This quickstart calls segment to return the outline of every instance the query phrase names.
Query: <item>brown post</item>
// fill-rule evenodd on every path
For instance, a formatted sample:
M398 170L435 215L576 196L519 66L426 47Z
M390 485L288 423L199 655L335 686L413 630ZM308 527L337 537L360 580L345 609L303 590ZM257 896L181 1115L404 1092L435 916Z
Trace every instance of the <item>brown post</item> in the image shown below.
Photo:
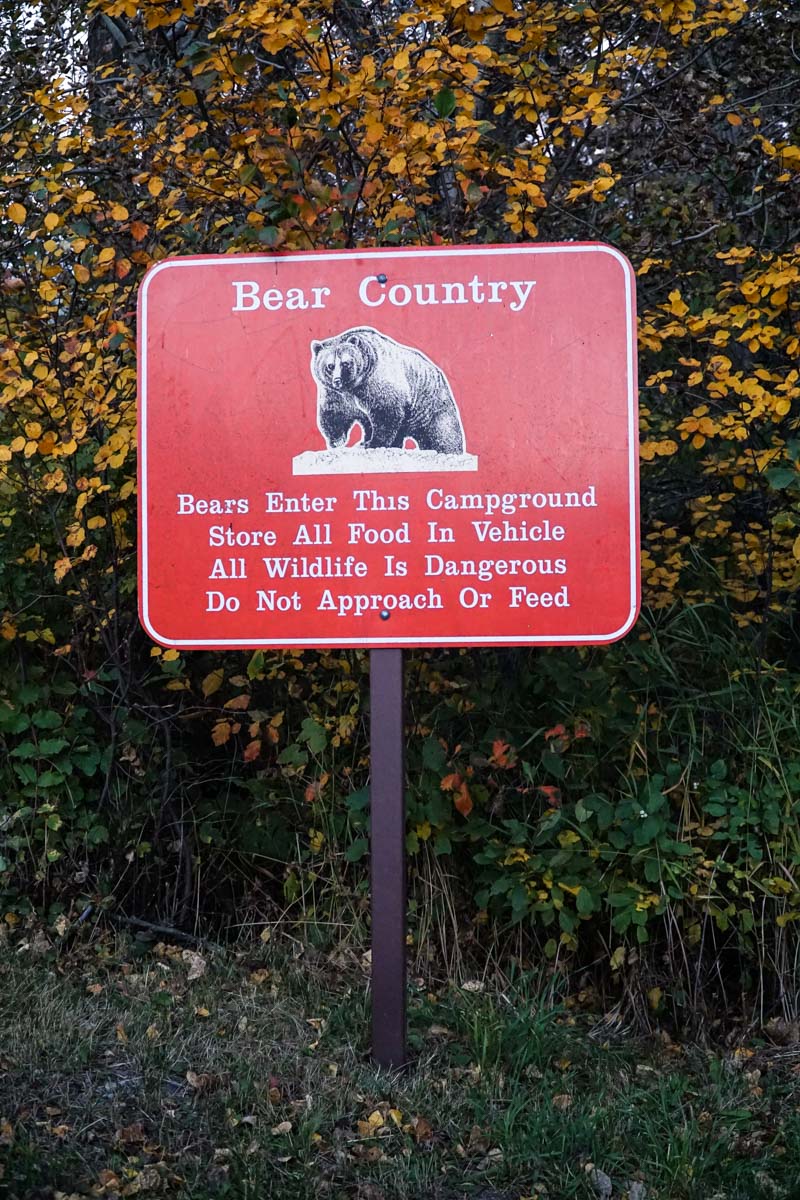
M371 772L370 795L371 813L372 1019L372 1057L378 1065L387 1068L399 1068L406 1062L406 898L403 650L399 649L371 649L370 654L370 684L371 706L370 731Z

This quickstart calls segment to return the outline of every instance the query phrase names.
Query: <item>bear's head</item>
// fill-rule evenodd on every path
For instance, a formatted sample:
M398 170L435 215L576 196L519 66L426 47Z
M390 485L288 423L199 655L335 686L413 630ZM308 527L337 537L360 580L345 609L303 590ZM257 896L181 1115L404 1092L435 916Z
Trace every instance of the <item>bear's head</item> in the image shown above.
M340 391L351 391L355 389L363 377L367 366L365 355L357 339L341 335L322 342L313 340L311 344L312 356L311 368L316 380L324 386Z

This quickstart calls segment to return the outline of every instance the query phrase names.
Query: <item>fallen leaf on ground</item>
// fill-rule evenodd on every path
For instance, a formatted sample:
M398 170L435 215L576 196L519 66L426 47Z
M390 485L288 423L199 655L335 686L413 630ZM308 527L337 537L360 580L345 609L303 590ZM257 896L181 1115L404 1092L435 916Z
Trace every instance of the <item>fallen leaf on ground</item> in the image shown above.
M201 977L205 974L207 967L206 961L200 954L185 948L182 953L182 959L188 966L187 980L192 981Z
M205 1093L215 1090L227 1082L223 1076L210 1073L198 1073L188 1070L185 1077L188 1083L198 1094Z
M433 1129L429 1122L423 1117L417 1116L411 1119L415 1138L418 1142L422 1142L431 1140L433 1136Z
M145 1140L145 1134L142 1122L138 1122L118 1129L116 1133L116 1140L121 1144L128 1144L143 1143Z

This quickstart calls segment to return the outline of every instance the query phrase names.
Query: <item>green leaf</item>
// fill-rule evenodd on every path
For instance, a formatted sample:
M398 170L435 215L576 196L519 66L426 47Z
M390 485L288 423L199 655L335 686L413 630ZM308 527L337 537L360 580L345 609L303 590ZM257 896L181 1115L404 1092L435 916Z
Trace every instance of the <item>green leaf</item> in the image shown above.
M10 752L10 757L23 758L38 758L38 752L36 747L30 740L22 743Z
M517 920L521 919L528 910L529 904L529 899L526 887L522 883L517 883L513 888L510 895L512 914L512 919Z
M445 751L438 739L434 737L428 737L424 742L422 748L422 758L423 766L439 775L443 773L446 762L446 756Z
M322 725L313 718L308 717L303 720L301 727L300 739L306 742L312 753L320 753L327 745L328 740L326 731Z
M282 765L299 766L305 766L308 761L308 755L295 743L290 743L278 756L278 763Z
M53 755L57 754L68 745L67 739L62 738L43 739L39 745L39 752L41 756Z
M661 865L659 859L654 857L650 857L645 860L644 867L644 875L646 880L651 883L656 883L660 882L661 876Z
M452 853L452 844L450 838L444 833L441 832L436 834L434 841L434 852L437 856Z
M86 775L93 775L97 769L100 761L100 753L98 749L94 748L84 753L74 753L71 757L72 764L77 767Z
M364 787L351 793L347 798L345 803L349 810L355 812L362 812L368 807L370 798L369 787Z
M265 656L263 650L258 650L253 653L247 665L247 673L248 679L252 680L261 674L264 670Z
M38 786L44 788L56 786L64 782L64 776L60 771L49 770L41 773L37 779Z
M348 862L353 863L357 862L365 856L369 848L369 844L366 838L362 837L357 839L350 845L345 853L345 858Z
M15 710L11 708L0 708L0 731L14 734L21 733L30 727L30 718L24 713Z
M454 112L456 105L456 96L450 88L446 87L438 92L434 98L434 106L438 115L443 118L450 116Z
M800 481L800 472L791 468L774 468L766 471L766 477L771 486L777 490L783 490Z
M62 726L62 718L60 714L52 710L35 712L32 719L34 724L37 728L44 729L54 729Z
M565 772L563 758L558 754L546 751L542 753L541 760L543 766L549 775L559 780L563 780Z

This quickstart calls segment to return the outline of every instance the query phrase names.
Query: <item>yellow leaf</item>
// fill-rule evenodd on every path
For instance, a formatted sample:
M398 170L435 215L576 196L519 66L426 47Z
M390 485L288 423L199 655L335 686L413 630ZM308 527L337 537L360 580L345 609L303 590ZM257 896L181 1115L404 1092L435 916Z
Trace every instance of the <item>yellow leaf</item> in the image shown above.
M662 1000L663 992L660 987L653 987L647 992L649 1005L653 1011L657 1010Z
M224 668L218 668L213 671L204 678L201 684L201 691L203 696L207 698L214 694L221 686L224 678Z
M373 122L367 126L365 134L365 141L370 145L374 145L380 142L386 133L385 126L379 122Z
M214 726L212 730L212 741L215 746L220 746L226 743L230 738L232 731L232 725L227 721L219 721Z
M793 553L794 557L800 560L800 536L798 536L795 541L793 545Z
M44 222L45 228L49 231L51 231L57 227L59 223L59 218L57 214L51 211L46 214L44 218Z
M669 311L674 315L678 317L682 317L689 311L687 306L681 298L679 290L674 290L669 295Z
M21 204L17 202L12 202L6 209L6 214L11 221L20 226L25 222L27 214L25 207Z
M156 197L163 191L164 185L163 180L154 177L149 180L148 186L148 190L151 196Z
M73 271L76 280L80 283L85 283L89 281L90 277L90 273L88 269L81 264L75 264Z
M728 123L733 126L739 126L743 123L741 117L734 113L727 113L726 118Z
M177 660L179 657L179 651L173 648L166 651L163 656L164 661L171 662Z
M111 216L116 221L124 221L128 219L129 214L127 208L121 204L114 204L111 209Z
M618 970L624 963L626 954L626 950L624 946L618 946L611 956L610 963L612 970Z
M98 256L98 262L102 264L112 261L115 256L115 250L111 247L105 247L100 252Z

